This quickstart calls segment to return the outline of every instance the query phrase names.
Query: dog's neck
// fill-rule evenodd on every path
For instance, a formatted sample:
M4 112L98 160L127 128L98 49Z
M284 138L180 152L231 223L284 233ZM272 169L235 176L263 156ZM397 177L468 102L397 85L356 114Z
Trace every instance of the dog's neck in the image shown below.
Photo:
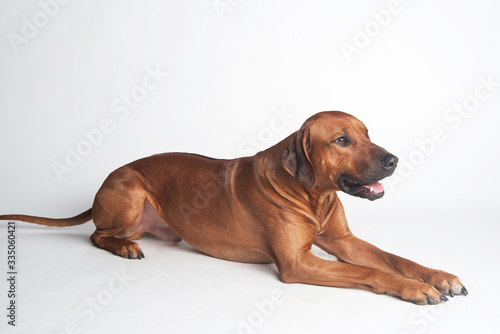
M334 207L338 199L336 192L338 190L333 187L326 189L318 184L311 188L304 185L300 182L286 170L282 163L282 155L287 146L291 136L272 147L262 152L257 153L254 160L255 168L264 165L267 167L264 173L265 179L259 180L264 189L279 194L281 198L292 203L310 216L314 220L321 224L329 215Z

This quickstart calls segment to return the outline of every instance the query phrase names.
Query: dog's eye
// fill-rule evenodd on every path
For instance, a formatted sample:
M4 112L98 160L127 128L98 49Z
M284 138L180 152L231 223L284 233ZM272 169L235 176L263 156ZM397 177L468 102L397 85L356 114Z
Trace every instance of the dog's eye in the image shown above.
M347 146L349 143L348 139L346 137L342 136L338 138L333 142L341 146Z

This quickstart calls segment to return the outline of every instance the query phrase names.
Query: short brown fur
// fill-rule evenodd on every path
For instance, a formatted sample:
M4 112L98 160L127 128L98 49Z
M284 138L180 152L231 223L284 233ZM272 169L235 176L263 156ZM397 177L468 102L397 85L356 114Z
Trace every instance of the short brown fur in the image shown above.
M381 293L389 293L418 304L436 304L446 300L446 295L468 294L458 277L442 271L430 269L383 251L353 235L348 227L343 208L336 192L342 190L341 181L345 175L352 179L373 182L392 174L398 159L370 141L365 125L353 116L340 112L323 112L310 117L298 131L274 146L253 156L230 160L218 160L192 154L172 153L156 155L135 161L112 172L98 191L91 209L74 218L55 219L17 215L0 216L4 220L20 220L50 226L72 226L93 219L97 229L90 238L93 244L125 258L145 258L142 250L135 241L148 232L169 242L185 241L205 253L215 257L233 261L257 263L275 262L282 280L287 283L306 283L339 287L354 287ZM340 262L328 261L315 256L310 252L313 244L338 258ZM340 139L348 139L348 145Z

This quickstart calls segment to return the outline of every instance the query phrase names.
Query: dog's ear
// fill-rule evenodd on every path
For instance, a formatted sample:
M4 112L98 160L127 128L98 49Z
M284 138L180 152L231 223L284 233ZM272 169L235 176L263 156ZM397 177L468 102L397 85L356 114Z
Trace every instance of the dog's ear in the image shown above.
M310 133L308 128L297 131L296 133L283 153L282 158L282 163L285 169L300 182L308 188L313 188L316 184L317 181L315 172L308 154L308 150L310 147Z

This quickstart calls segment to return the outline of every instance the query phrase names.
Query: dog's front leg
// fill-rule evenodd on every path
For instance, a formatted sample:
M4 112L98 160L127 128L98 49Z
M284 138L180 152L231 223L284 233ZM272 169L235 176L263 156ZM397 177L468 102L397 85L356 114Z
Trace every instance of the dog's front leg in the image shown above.
M415 280L396 276L391 273L381 270L364 266L346 263L329 261L314 256L311 252L312 241L316 233L314 229L308 224L292 223L281 229L270 234L270 241L273 251L273 257L279 271L281 279L286 283L304 283L337 287L351 287L369 290L378 293L388 293L399 296L403 299L419 304L435 304L447 300L444 295L431 285Z
M316 236L314 242L318 247L335 256L340 260L349 263L378 269L396 275L424 282L433 286L439 290L443 294L451 296L462 294L467 295L467 291L457 276L448 273L443 271L428 268L406 259L386 252L354 236L349 230L341 204L326 225L325 225L321 233Z
M367 266L381 270L407 278L422 281L435 287L444 294L451 296L462 294L466 295L467 291L457 276L448 273L440 270L436 270L428 268L406 259L386 252L350 234L338 240L326 238L325 236L318 236L315 241L316 245L345 262L358 265Z

